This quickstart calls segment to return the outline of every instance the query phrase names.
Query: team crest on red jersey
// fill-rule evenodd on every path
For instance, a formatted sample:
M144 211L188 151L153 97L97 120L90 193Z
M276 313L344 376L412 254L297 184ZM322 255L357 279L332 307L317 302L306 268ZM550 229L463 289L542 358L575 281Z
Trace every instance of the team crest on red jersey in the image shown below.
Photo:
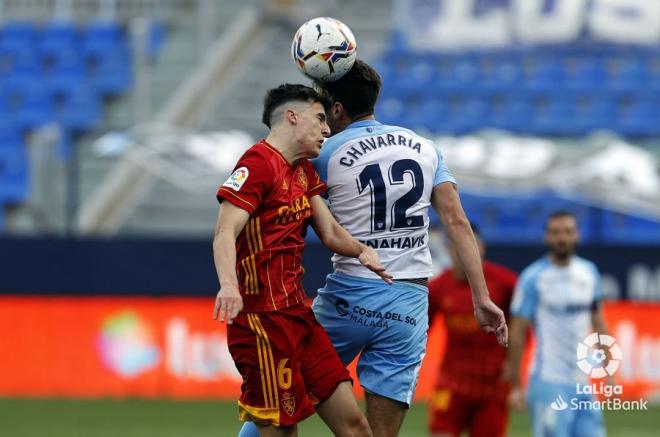
M283 407L285 411L289 416L293 416L293 415L295 411L295 400L292 394L288 392L284 392L286 393L283 393L281 402Z
M302 186L304 190L308 190L308 181L307 176L303 168L299 166L297 172L296 176L298 183Z

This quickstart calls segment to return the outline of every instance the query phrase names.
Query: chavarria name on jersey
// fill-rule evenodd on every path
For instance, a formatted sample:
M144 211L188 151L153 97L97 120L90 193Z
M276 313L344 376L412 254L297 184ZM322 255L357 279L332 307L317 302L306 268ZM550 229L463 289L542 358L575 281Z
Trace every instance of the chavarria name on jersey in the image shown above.
M416 141L412 136L399 134L398 135L389 134L364 138L358 141L357 144L352 145L338 161L343 166L350 167L363 156L382 147L397 146L404 146L410 148L420 154L421 152L421 143Z
M432 274L427 232L429 223L428 211L433 188L442 183L456 183L445 164L440 152L430 140L402 127L385 125L373 120L363 120L350 125L343 131L327 139L322 148L320 156L313 162L322 179L326 181L329 206L339 223L357 239L377 250L382 263L396 279L427 278ZM357 277L379 278L354 259L335 254L333 260L335 272Z

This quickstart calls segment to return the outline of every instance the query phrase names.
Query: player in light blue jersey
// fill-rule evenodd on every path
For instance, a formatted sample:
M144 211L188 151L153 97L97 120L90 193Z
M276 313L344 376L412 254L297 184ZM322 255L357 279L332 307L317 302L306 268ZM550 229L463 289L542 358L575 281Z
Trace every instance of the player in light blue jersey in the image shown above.
M597 410L571 408L570 399L591 400L591 395L577 393L576 384L588 384L588 376L576 365L576 348L594 330L602 335L606 332L601 309L601 294L599 273L593 263L574 254L579 238L576 217L567 211L557 211L549 217L546 225L545 242L549 249L549 254L526 268L520 276L511 305L510 341L509 356L504 377L512 382L510 404L521 411L525 405L525 394L519 382L519 367L527 329L531 324L535 334L537 345L529 380L529 389L527 395L535 437L599 437L605 435L601 412Z
M397 436L413 397L422 360L425 354L428 324L428 298L427 279L432 273L428 244L429 206L436 211L464 266L471 286L475 317L483 329L496 335L501 344L507 344L508 334L504 314L490 299L484 277L477 243L461 205L455 181L434 143L405 128L385 125L375 120L374 108L382 83L375 69L358 59L351 70L339 80L316 85L333 99L333 106L327 114L333 136L324 143L319 158L313 162L322 179L326 181L329 206L337 221L355 237L376 250L382 263L395 279L393 284L382 286L380 279L348 258L337 254L333 255L334 270L314 301L313 309L317 319L326 330L341 359L348 364L360 353L357 370L359 380L366 393L367 418L375 437ZM255 426L245 425L239 437L255 436Z
M375 70L358 59L351 70L338 81L318 83L316 87L329 95L334 102L327 118L333 135L324 144L320 156L313 163L328 187L327 198L331 212L354 237L377 250L382 263L395 278L393 285L381 286L377 277L348 258L337 254L333 255L334 272L328 276L325 287L320 289L313 305L316 317L328 333L342 360L348 364L359 354L357 375L366 393L367 417L375 436L396 436L413 397L426 345L428 325L428 298L427 279L432 273L430 252L428 246L429 207L433 207L439 216L449 237L457 248L470 280L476 317L483 328L497 334L502 345L507 343L507 328L502 311L489 299L475 238L460 203L455 180L433 142L405 128L380 124L374 117L374 108L381 86L380 78Z

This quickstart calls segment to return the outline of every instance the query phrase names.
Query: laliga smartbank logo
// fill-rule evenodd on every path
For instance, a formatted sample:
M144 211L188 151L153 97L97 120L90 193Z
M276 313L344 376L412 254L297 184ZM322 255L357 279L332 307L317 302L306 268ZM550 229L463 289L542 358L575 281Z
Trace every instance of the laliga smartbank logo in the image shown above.
M97 345L100 356L104 365L116 373L124 377L132 378L152 369L158 365L161 357L160 349L156 346L154 337L148 324L143 321L135 312L128 310L113 315L104 320L101 327Z
M575 410L647 410L647 401L641 398L637 400L623 400L618 397L623 395L623 385L607 383L603 379L614 375L618 369L623 356L622 352L614 337L605 334L593 333L586 337L577 345L576 354L576 364L578 368L592 379L601 381L582 384L576 383L575 398L564 399L560 393L550 406L553 410L560 411L568 409ZM592 396L595 395L601 395L600 401Z
M614 337L604 334L592 333L577 345L577 364L580 370L581 370L592 378L598 379L613 375L616 372L623 357L621 350Z
M562 397L561 395L557 395L557 396L556 400L552 402L551 407L553 409L559 411L564 410L568 408L568 405Z

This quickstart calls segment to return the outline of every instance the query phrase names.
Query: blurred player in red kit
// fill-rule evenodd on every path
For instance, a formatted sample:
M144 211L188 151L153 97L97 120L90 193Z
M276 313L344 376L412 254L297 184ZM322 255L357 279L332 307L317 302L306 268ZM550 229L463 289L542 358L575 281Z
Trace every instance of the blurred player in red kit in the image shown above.
M316 411L337 436L371 436L369 426L353 395L349 376L326 333L316 320L310 308L303 303L305 295L302 285L303 268L301 262L307 225L311 224L321 240L329 249L353 257L391 283L391 277L382 266L375 251L354 239L334 219L320 195L326 188L308 159L318 156L324 139L330 132L326 119L329 102L310 87L286 84L271 90L266 95L262 120L270 129L268 137L247 150L239 160L233 173L219 190L217 196L221 204L214 241L214 258L221 287L216 299L214 317L229 323L227 333L229 350L243 379L238 407L240 419L256 423L262 436L296 436L298 423Z
M447 336L446 350L434 393L430 400L429 411L430 416L429 429L432 437L459 436L464 431L468 431L471 437L496 437L505 435L508 421L508 408L507 399L510 387L501 378L507 353L506 349L498 344L496 338L482 331L476 323L467 278L454 249L450 244L448 249L452 259L452 267L429 282L429 327L436 315L443 315ZM483 271L492 301L500 308L508 309L518 276L509 269L491 262L483 261ZM472 226L482 258L485 250L484 244L476 228Z

